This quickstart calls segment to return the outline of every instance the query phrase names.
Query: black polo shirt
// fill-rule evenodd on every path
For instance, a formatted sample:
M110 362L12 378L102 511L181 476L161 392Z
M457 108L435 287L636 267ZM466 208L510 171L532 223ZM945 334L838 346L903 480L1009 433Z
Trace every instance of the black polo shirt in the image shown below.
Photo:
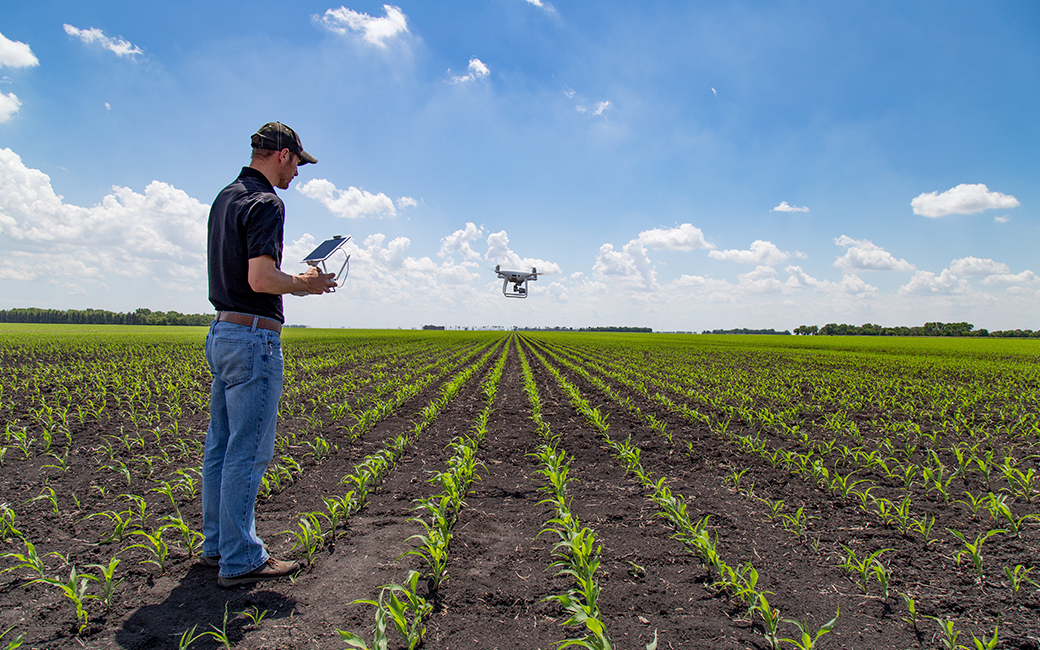
M250 167L244 167L237 179L221 191L211 207L208 225L208 245L207 249L210 303L219 311L232 311L261 316L284 323L282 295L253 292L248 282L248 260L264 255L273 257L278 268L282 260L283 240L284 206L271 184L261 172Z

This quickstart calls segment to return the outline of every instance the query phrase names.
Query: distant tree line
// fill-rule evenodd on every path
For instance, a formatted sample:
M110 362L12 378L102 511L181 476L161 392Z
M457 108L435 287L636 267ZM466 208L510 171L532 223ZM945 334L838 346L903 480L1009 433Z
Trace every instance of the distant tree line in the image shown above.
M445 326L443 325L423 325L421 330L445 330Z
M7 310L0 310L0 323L90 324L137 325L172 325L207 326L214 320L214 314L183 314L175 311L161 312L142 308L126 313L92 309L78 310L64 310L29 308L15 308Z
M737 329L729 329L727 330L719 329L708 331L706 330L701 333L705 334L741 334L764 335L791 335L791 331L787 330L778 332L773 329L756 329L741 328Z
M1015 338L1040 338L1040 331L1014 329L1016 330L990 331L983 328L976 330L972 324L965 322L950 323L936 322L928 322L921 326L909 327L903 326L887 327L869 323L859 326L830 323L822 327L801 325L793 331L795 335L851 336L901 336L966 337Z
M595 327L585 327L579 328L556 326L550 327L514 327L514 331L565 331L588 332L610 332L633 333L652 333L654 329L647 327L623 327L617 326Z

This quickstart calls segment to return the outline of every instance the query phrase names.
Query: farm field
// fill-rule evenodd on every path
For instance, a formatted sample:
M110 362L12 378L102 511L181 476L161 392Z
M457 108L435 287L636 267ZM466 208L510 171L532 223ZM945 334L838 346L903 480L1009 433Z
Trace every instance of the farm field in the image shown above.
M388 648L549 650L571 640L580 648L655 648L1040 648L1040 406L1040 349L1036 341L438 331L286 330L282 333L286 375L275 456L257 500L257 529L275 557L294 557L308 564L296 579L225 590L198 557L201 522L199 491L210 377L203 351L205 328L0 325L0 647L47 648Z

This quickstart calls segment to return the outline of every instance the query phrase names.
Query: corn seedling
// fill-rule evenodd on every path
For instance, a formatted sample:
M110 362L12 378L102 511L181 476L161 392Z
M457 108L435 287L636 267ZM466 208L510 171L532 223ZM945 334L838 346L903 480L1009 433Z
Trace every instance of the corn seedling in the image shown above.
M362 650L387 650L386 622L388 617L406 642L409 650L413 650L421 645L426 631L423 621L432 611L433 606L417 593L417 585L420 575L417 571L410 571L405 585L393 584L382 586L378 601L358 600L352 603L368 604L376 607L376 627L372 647L368 646L362 637L337 629L340 638L350 646Z
M447 551L452 535L449 527L439 526L436 517L433 517L431 525L419 517L411 520L419 523L424 527L426 534L414 534L408 540L417 539L420 545L402 555L416 555L424 559L429 565L431 588L435 592L448 577L447 566L448 558Z
M305 513L298 522L299 531L284 531L285 533L292 532L297 541L291 549L302 548L305 554L307 563L310 563L314 554L324 545L324 535L319 517L319 513Z
M1002 517L1016 538L1020 537L1022 527L1030 520L1040 520L1040 513L1028 514L1021 517L1015 517L1006 502L991 498L990 507L991 516L995 519Z
M931 544L935 539L932 535L932 531L936 520L935 516L926 515L920 519L914 519L911 523L912 528L918 531L921 535L926 546Z
M139 543L128 546L127 550L134 548L141 548L151 553L153 558L140 561L141 564L147 563L156 564L159 568L161 573L165 573L165 563L169 553L169 548L166 542L161 538L166 527L160 527L152 533L141 530L134 531L130 534L144 537L148 543Z
M780 640L777 636L779 625L781 621L780 617L780 613L778 609L771 607L766 597L765 593L758 593L758 603L750 609L752 615L757 614L761 617L764 631L764 637L772 650L780 650Z
M1004 575L1008 578L1014 592L1018 593L1023 583L1028 583L1036 587L1040 588L1036 581L1028 577L1035 568L1031 567L1027 568L1022 565L1016 565L1014 568L1008 567L1003 568Z
M228 603L226 602L221 626L220 627L210 624L211 630L204 633L204 634L212 637L222 644L226 650L231 650L231 644L227 628L228 626Z
M15 559L19 564L2 570L0 573L4 573L24 568L31 570L39 578L45 578L47 569L32 543L23 539L26 546L26 551L24 554L16 553L4 553L1 557L7 557Z
M845 569L850 573L859 575L860 585L863 589L866 596L869 592L868 584L869 578L872 574L877 575L874 567L880 565L879 557L884 553L894 549L881 549L861 558L849 547L842 545L847 554L846 561L838 566ZM887 581L886 583L886 596L887 594Z
M820 637L832 631L836 624L840 613L840 606L836 612L835 617L826 623L813 635L807 625L794 619L783 619L784 622L794 624L799 630L799 639L791 639L787 638L782 640L792 644L797 648L801 650L811 650L816 647L816 643Z
M116 558L112 558L108 565L98 564L87 565L88 568L96 568L101 572L101 576L94 578L102 585L102 592L100 599L106 608L111 607L111 600L115 589L124 579L114 580L114 576L116 568L121 561Z
M39 495L31 499L30 502L33 502L43 500L47 501L51 506L52 511L57 515L61 515L61 511L58 505L54 489L46 485L41 491Z
M994 535L1008 532L1003 529L994 529L979 535L973 542L969 542L964 534L951 529L946 529L951 533L961 540L964 545L965 549L957 552L954 557L955 561L959 564L964 555L970 556L977 576L980 582L984 579L982 548L985 541Z
M242 615L249 619L251 624L254 626L258 626L267 615L269 613L266 609L261 612L256 605L252 605L249 609L234 613L237 615Z
M15 521L16 515L15 511L7 506L7 504L0 504L0 540L9 540L14 537L22 537L22 533L15 527Z
M25 636L23 632L17 636L12 638L7 641L7 650L16 650L22 646ZM0 643L3 639L15 626L12 626L0 633Z
M844 498L848 498L855 487L861 483L867 482L866 478L854 481L851 480L853 476L854 472L844 476L835 471L831 483L831 487L832 491L841 494Z
M79 631L87 625L89 618L85 606L87 600L97 598L97 596L87 594L87 585L89 580L97 580L94 576L87 574L78 574L75 567L73 566L68 580L64 582L53 578L42 577L32 581L51 585L59 588L63 594L75 605L77 618L80 622Z
M101 544L107 544L116 541L122 542L126 534L126 528L130 523L132 515L131 511L128 510L120 513L113 511L107 511L95 513L87 516L86 519L97 517L108 517L113 524L113 529L107 533L99 542Z
M996 650L999 642L998 636L999 628L999 622L998 622L991 637L987 639L984 634L981 640L973 634L972 637L975 650Z
M916 608L916 601L909 594L898 592L908 611L908 616L903 618L903 621L909 623L914 629L916 631L917 627L918 616Z
M193 530L183 519L178 511L177 516L171 515L165 516L161 519L170 522L162 526L162 530L168 529L172 529L176 531L180 534L184 549L187 553L189 558L194 556L195 551L199 549L203 541L204 537L201 532Z
M209 632L204 632L196 634L197 626L196 625L182 633L178 641L178 650L186 650L196 641L204 637L209 636Z
M807 524L808 518L804 511L804 507L799 507L794 514L781 513L782 522L785 529L795 533L797 537L801 538L805 530Z
M966 491L964 493L968 499L964 500L958 500L955 502L968 506L971 510L973 515L977 515L979 510L988 503L990 495L975 495L970 492Z
M928 616L927 618L935 621L940 627L940 642L945 650L959 650L964 647L956 642L961 632L954 629L954 622L951 620L944 620L936 616Z
M769 507L770 511L769 515L770 519L774 521L779 517L781 512L785 505L783 499L771 500L767 498L764 498L760 500Z

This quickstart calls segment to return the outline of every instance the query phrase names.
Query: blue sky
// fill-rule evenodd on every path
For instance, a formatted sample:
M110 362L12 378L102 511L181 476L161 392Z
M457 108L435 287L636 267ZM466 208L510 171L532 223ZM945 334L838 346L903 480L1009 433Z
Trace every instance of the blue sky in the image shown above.
M268 120L292 125L319 163L305 166L286 192L286 272L317 242L335 234L351 235L351 276L335 295L285 299L288 323L341 327L625 325L677 331L744 327L784 329L833 322L915 325L930 321L967 321L988 329L1040 328L1040 187L1040 5L1034 2L585 2L506 0L440 3L200 2L5 2L0 11L0 306L208 312L204 256L207 206L249 160L248 136ZM527 300L506 300L491 269L497 264L554 272L533 282Z

